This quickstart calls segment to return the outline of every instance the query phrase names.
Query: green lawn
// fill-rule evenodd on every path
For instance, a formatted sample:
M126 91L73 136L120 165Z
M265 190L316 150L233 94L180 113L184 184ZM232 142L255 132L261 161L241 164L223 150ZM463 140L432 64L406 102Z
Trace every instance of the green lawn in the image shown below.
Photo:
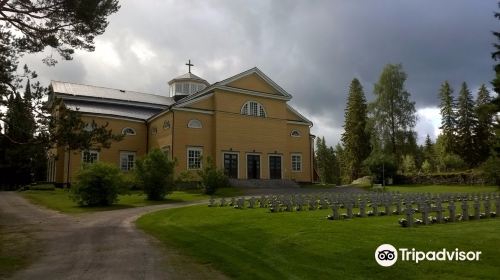
M0 279L5 279L16 271L28 265L32 261L34 252L34 240L29 233L18 230L6 230L0 226Z
M498 261L500 257L500 218L492 218L483 220L403 228L398 225L398 218L403 216L392 216L357 218L351 220L331 221L324 219L332 211L324 210L293 212L269 213L267 209L251 209L237 210L230 207L220 207L210 208L205 205L159 211L143 216L137 222L138 227L155 236L166 246L172 246L204 263L209 263L231 277L239 279L427 279L431 278L450 279L497 279L500 272ZM387 268L379 266L374 259L374 250L383 243L393 244L396 248L415 248L422 251L449 249L482 251L480 262L425 262L415 263L398 261L394 266Z
M429 193L427 192L435 193L458 192L458 193L485 192L492 192L499 191L499 188L496 186L494 186L468 185L397 185L393 186L386 186L385 189L387 191L412 192Z
M78 213L113 210L127 208L170 203L186 201L192 201L208 199L209 196L202 194L200 190L195 190L175 191L171 194L163 201L148 201L143 193L136 191L126 195L119 195L119 202L107 207L81 207L69 198L69 191L61 189L56 189L52 191L31 190L22 192L22 195L33 203L44 206L51 209L67 213ZM236 196L240 194L238 189L230 188L217 190L216 196Z

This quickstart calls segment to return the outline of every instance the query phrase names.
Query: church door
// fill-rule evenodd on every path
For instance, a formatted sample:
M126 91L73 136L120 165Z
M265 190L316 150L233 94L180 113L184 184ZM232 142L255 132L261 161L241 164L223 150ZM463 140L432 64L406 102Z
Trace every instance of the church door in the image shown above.
M250 179L260 179L260 155L247 155L247 178Z
M281 179L281 156L269 156L269 165L270 179Z
M229 153L224 153L224 174L230 178L238 178L238 156L237 154Z

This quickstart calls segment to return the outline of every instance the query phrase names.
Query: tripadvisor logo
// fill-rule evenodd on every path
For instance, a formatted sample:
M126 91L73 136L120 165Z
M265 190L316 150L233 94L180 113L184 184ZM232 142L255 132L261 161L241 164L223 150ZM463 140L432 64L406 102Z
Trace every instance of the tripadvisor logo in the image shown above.
M398 259L398 251L400 256L400 261L410 261L418 264L421 261L479 261L480 259L481 251L461 251L457 248L450 251L444 248L438 251L419 251L414 248L410 249L404 248L400 248L398 250L393 246L389 244L382 244L375 251L375 259L378 264L382 266L387 267L394 265Z

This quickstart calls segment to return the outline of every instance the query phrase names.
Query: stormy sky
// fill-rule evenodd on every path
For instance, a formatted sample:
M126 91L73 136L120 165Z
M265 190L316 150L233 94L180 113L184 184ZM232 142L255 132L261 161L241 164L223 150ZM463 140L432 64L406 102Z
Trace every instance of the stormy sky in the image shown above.
M437 92L442 82L447 79L457 92L461 83L465 80L474 94L483 82L488 85L494 75L492 55L494 38L490 31L497 30L499 21L492 16L497 7L497 0L430 0L408 1L397 0L301 1L234 1L208 1L122 0L120 11L109 18L110 23L105 34L96 39L96 51L91 53L78 51L72 61L62 61L55 67L44 66L41 62L43 54L26 56L23 60L39 73L41 81L48 84L51 79L168 95L167 81L188 71L185 62L190 58L195 65L192 72L213 83L256 66L264 72L293 96L291 104L315 123L311 133L326 138L328 144L335 145L339 140L344 119L344 110L349 83L355 77L361 81L368 100L373 100L373 87L386 63L401 63L408 76L406 87L416 104L419 120L417 128L420 144L428 133L433 138L437 137L439 121Z

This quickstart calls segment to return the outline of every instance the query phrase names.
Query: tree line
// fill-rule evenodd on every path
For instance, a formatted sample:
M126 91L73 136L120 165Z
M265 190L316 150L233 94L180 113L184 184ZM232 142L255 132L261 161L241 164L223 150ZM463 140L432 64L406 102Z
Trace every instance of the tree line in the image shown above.
M474 100L470 90L465 82L461 84L458 96L455 96L452 86L447 81L443 82L437 94L441 117L441 132L434 143L428 134L423 145L417 145L417 133L414 129L417 119L415 104L411 99L411 94L404 88L407 76L400 64L388 64L384 68L374 88L375 99L368 104L360 81L355 78L350 84L345 111L344 131L341 137L341 141L335 148L326 146L325 138L318 138L316 145L317 169L322 183L347 184L360 177L370 175L374 177L374 181L382 182L386 178L393 178L396 174L409 175L420 173L430 173L456 171L474 168L481 168L494 179L499 176L499 125L498 118L499 106L498 95L493 99L485 84L481 85ZM500 68L496 65L497 78L491 83L497 94L499 81L498 72ZM493 55L495 60L500 56L498 52Z

